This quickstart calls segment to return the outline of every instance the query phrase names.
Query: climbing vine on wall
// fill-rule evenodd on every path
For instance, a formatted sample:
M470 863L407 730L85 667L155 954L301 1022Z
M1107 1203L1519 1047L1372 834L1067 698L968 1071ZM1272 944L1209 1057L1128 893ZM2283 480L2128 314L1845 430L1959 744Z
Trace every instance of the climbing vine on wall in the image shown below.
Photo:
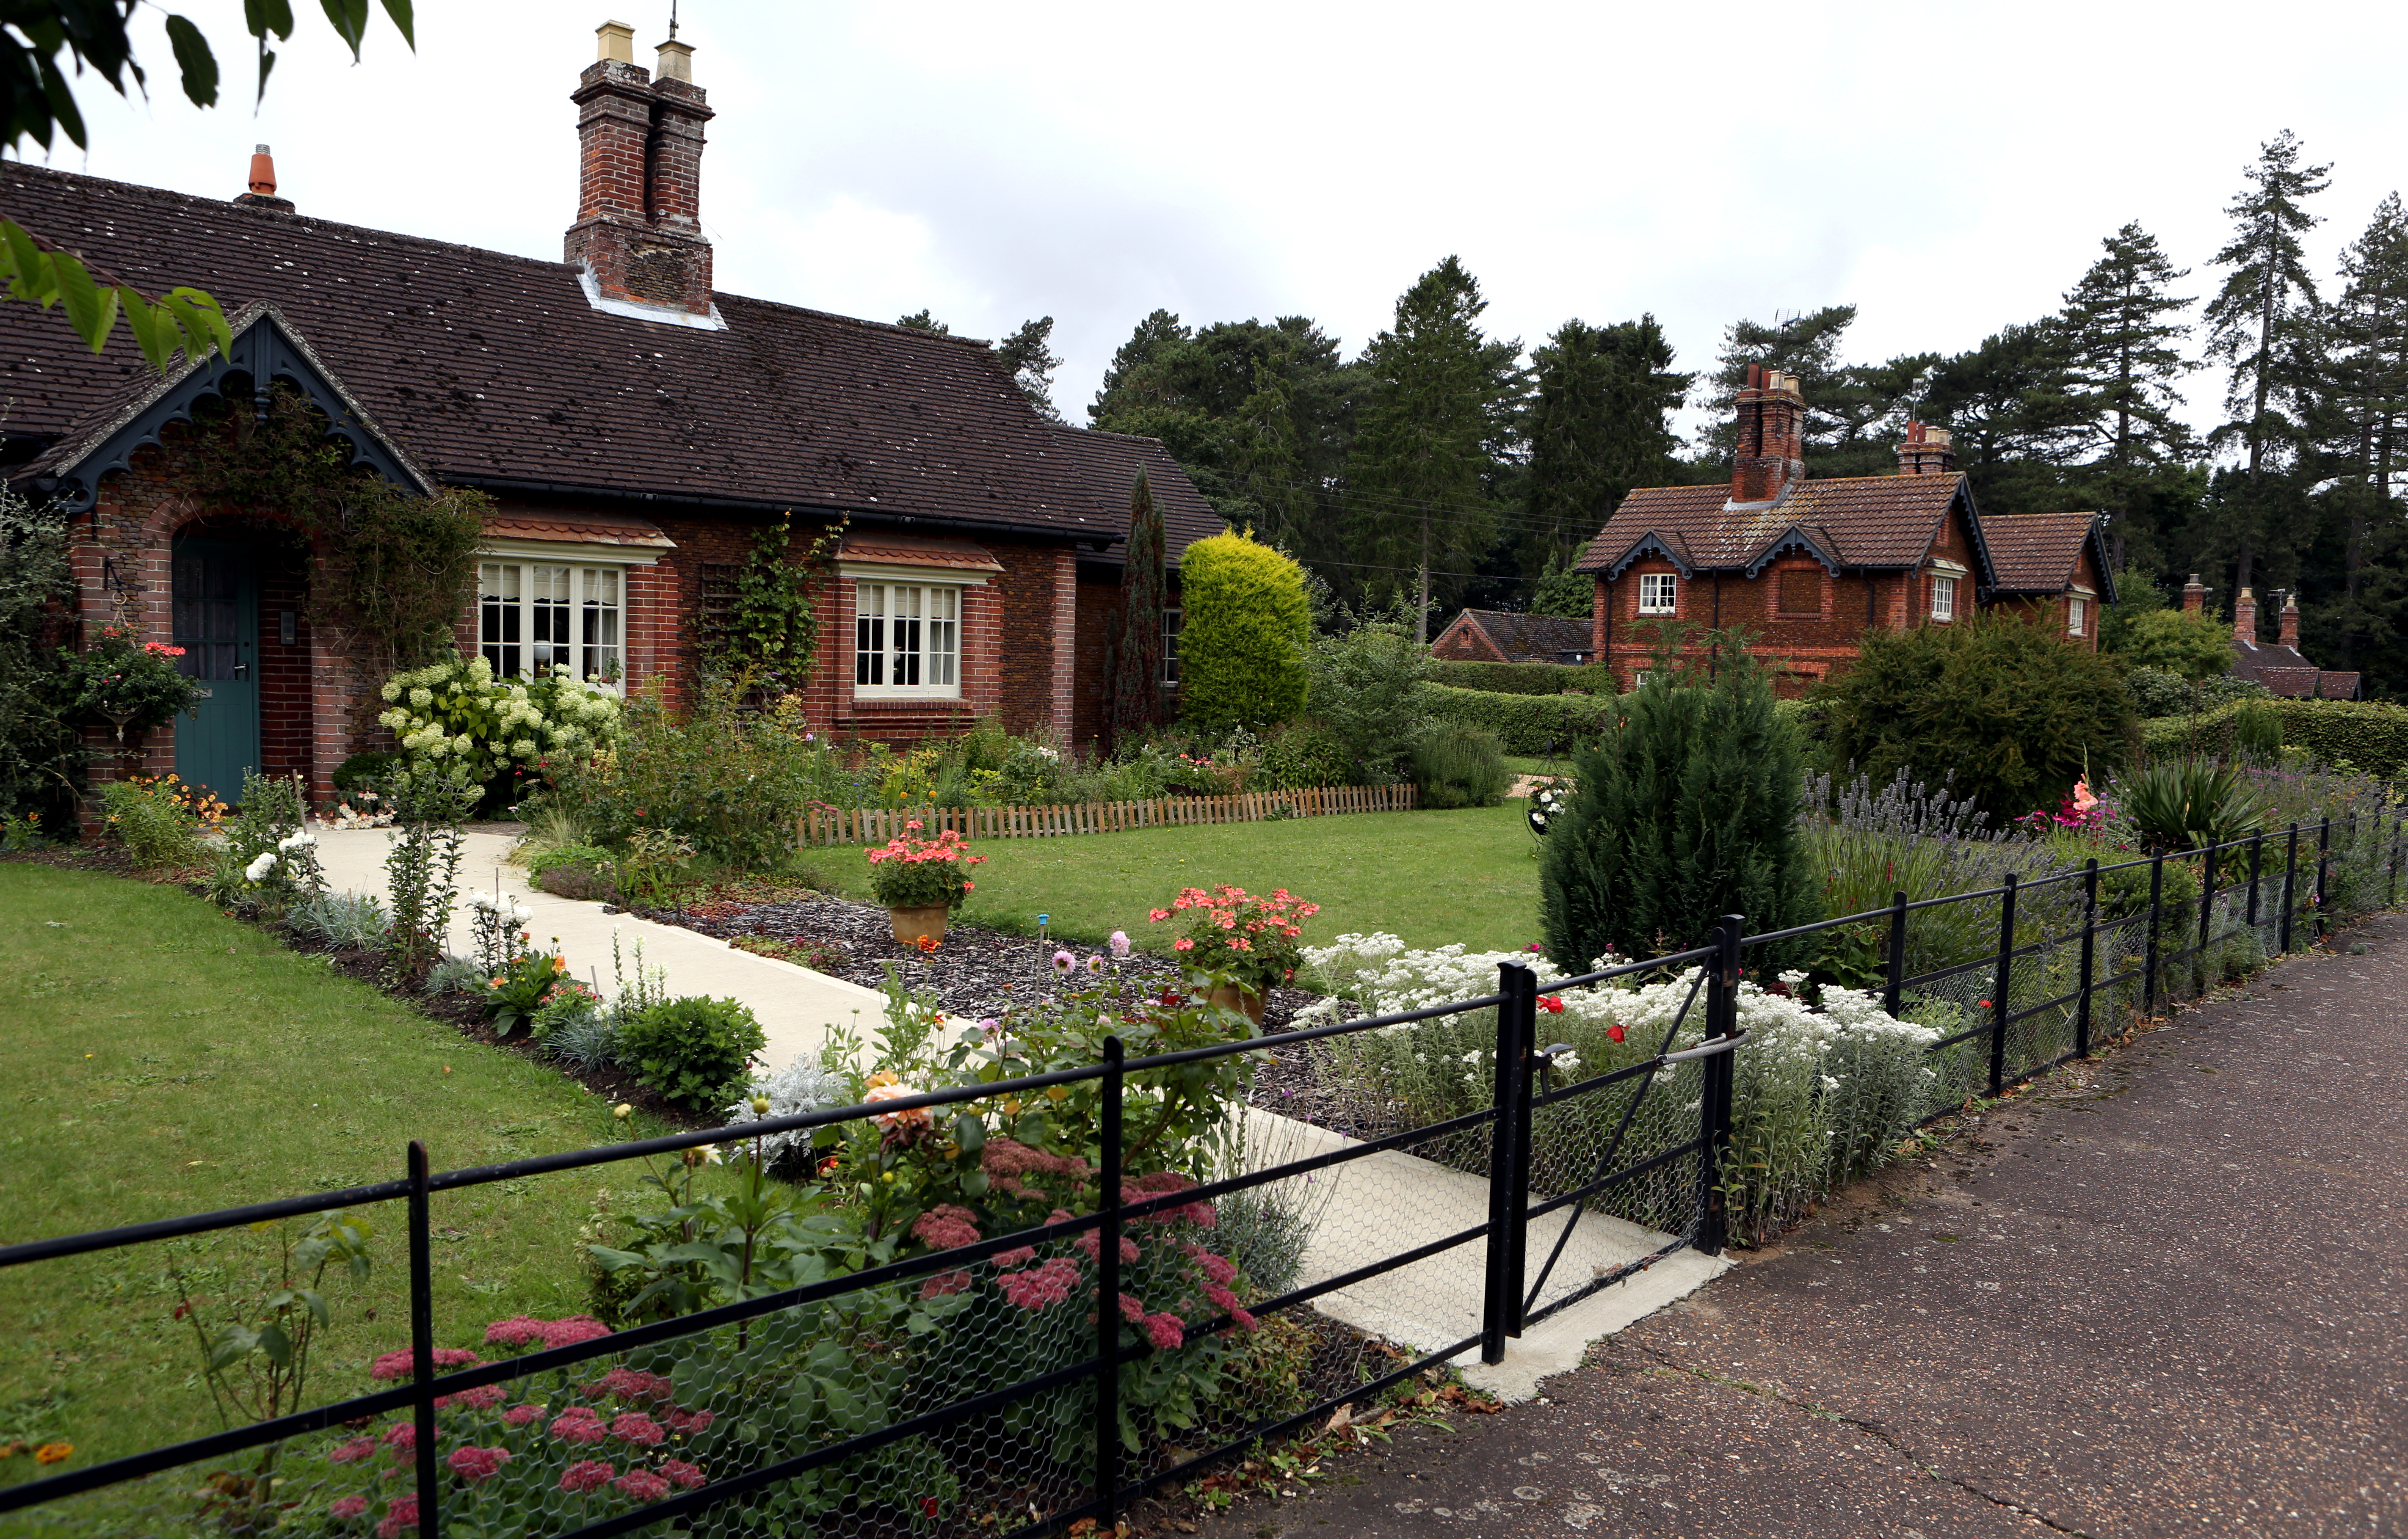
M760 531L745 561L737 568L725 601L698 617L696 642L705 673L715 677L748 679L753 687L773 694L802 691L809 683L822 629L815 589L845 528L843 522L824 531L796 553L790 513Z

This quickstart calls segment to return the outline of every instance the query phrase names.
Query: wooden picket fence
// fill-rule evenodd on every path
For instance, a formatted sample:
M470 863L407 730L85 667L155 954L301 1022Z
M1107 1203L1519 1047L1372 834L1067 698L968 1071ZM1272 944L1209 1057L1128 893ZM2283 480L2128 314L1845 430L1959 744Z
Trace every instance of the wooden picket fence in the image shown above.
M1367 787L1330 787L1284 791L1057 805L848 810L813 807L797 819L797 841L802 847L882 844L903 834L907 821L920 821L923 838L951 828L969 840L1100 834L1152 827L1242 823L1276 819L1410 810L1415 805L1416 788L1409 783Z

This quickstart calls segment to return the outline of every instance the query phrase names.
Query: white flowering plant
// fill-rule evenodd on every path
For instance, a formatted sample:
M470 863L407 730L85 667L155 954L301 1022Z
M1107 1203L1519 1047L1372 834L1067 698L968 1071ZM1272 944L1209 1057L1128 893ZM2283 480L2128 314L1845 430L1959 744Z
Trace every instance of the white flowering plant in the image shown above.
M1810 1005L1804 974L1786 972L1772 990L1743 980L1736 1005L1748 1041L1734 1059L1733 1147L1724 1166L1726 1204L1734 1235L1749 1239L1770 1232L1815 1195L1886 1164L1906 1133L1927 1111L1936 1076L1928 1058L1942 1032L1887 1015L1877 994L1825 986ZM1568 990L1555 987L1563 975L1535 952L1469 952L1461 945L1415 951L1393 934L1343 934L1332 947L1306 948L1306 965L1330 996L1298 1016L1336 1016L1346 1000L1371 1015L1394 1014L1497 991L1498 964L1521 961L1539 974L1539 1046L1568 1046L1554 1057L1550 1079L1558 1089L1698 1044L1707 1019L1697 968ZM1334 1079L1355 1089L1358 1132L1426 1125L1494 1104L1496 1020L1494 1008L1328 1038ZM1639 1076L1599 1092L1592 1106L1576 1100L1541 1112L1535 1133L1534 1179L1568 1188L1591 1177L1603 1143L1642 1080ZM1657 1076L1615 1161L1624 1165L1695 1135L1698 1070L1686 1066ZM1601 969L1622 961L1609 956L1591 964Z
M532 678L498 678L483 656L454 658L394 675L380 691L388 706L378 721L394 734L408 761L466 765L468 778L482 785L507 770L532 776L552 756L568 757L607 748L617 739L621 719L620 699L601 684L576 680L564 665Z

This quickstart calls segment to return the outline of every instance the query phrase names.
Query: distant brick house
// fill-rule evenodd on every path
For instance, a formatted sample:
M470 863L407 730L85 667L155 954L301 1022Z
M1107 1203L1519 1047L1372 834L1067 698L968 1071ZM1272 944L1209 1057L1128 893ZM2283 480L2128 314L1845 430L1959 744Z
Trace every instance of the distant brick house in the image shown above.
M2357 700L2361 691L2361 675L2355 671L2327 670L2314 663L2299 650L2300 613L2295 593L2287 593L2278 615L2278 641L2271 644L2260 640L2258 605L2252 589L2243 588L2235 601L2233 625L2236 657L2230 674L2263 684L2273 695L2291 698ZM2191 573L2181 595L2185 613L2203 614L2208 589Z
M1430 644L1433 655L1442 660L1493 663L1538 663L1574 664L1590 662L1594 651L1589 620L1580 618L1466 609Z
M22 305L0 306L0 475L72 510L83 622L128 613L149 639L179 643L210 693L200 715L152 735L147 763L231 794L244 767L300 775L323 798L336 764L359 746L348 706L369 687L310 625L306 596L316 559L257 509L197 506L176 491L179 444L205 399L263 404L271 380L292 385L323 411L352 462L408 487L476 487L495 498L474 604L460 619L459 646L512 673L563 662L580 675L687 687L695 630L768 522L791 512L798 546L842 520L848 528L822 598L823 645L808 711L824 731L897 742L957 731L980 717L1075 744L1102 730L1102 651L1116 617L1132 478L1144 467L1164 512L1170 559L1223 524L1156 441L1077 431L1039 417L983 344L715 292L698 211L706 104L684 43L662 44L655 71L633 64L633 32L613 22L575 90L581 173L563 262L539 261L302 217L277 192L265 155L254 158L251 192L224 203L9 163L0 166L0 197L13 217L140 287L194 283L224 302L237 334L232 353L156 374L122 341L94 358L59 318Z
M1945 430L1914 424L1899 448L1896 476L1808 479L1802 464L1802 395L1795 377L1754 367L1737 400L1738 443L1730 483L1633 490L1574 565L1596 579L1591 644L1626 688L1635 684L1656 653L1661 621L1751 633L1753 655L1775 667L1778 691L1791 697L1854 663L1866 632L1953 622L1986 606L2010 606L2095 648L2098 604L2114 599L2094 514L2076 513L1985 520L1978 513Z

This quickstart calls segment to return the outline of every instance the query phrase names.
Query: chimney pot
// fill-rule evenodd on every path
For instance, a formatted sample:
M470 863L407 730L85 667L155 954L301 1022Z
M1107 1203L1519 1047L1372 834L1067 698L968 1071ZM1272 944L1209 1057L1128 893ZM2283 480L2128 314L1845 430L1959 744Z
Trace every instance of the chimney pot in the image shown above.
M1910 422L1903 439L1898 448L1899 474L1902 476L1941 476L1954 473L1953 437L1949 430L1922 423L1918 420Z
M2299 645L2300 614L2295 591L2286 594L2286 601L2278 616L2280 641L2282 645L2296 651Z
M2207 589L2200 583L2199 574L2191 573L2182 591L2182 612L2186 614L2202 614Z
M294 211L294 204L277 195L278 184L269 145L258 144L251 160L246 192L231 200L239 205L288 213Z
M2254 648L2258 642L2258 607L2252 588L2243 587L2236 597L2233 620L2233 634L2238 643Z
M655 78L659 80L677 80L692 84L691 59L694 50L690 45L672 39L657 45Z
M597 61L633 64L635 28L628 23L613 21L604 23L596 29L597 44Z

